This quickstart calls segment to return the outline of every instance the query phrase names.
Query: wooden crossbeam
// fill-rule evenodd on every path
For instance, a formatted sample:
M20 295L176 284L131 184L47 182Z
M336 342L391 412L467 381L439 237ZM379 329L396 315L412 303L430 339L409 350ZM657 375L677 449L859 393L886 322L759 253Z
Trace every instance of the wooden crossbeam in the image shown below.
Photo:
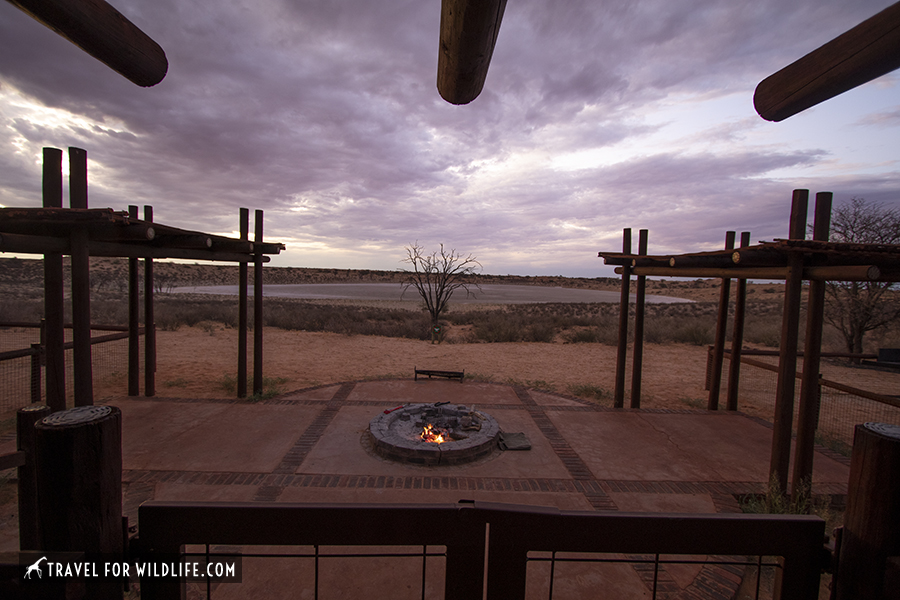
M448 102L456 105L469 103L482 92L507 0L442 0L437 85L440 95Z
M757 86L754 97L754 106L761 117L770 121L781 121L804 110L892 71L900 67L900 1L882 11L765 79Z
M165 53L159 45L112 6L103 0L6 0L139 86L150 87L160 82L166 75L168 64Z

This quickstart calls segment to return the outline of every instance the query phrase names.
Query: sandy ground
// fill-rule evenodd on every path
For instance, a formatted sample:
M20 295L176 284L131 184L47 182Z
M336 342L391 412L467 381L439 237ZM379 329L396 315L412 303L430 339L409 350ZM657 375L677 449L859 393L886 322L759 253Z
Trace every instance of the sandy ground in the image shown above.
M521 343L451 343L435 344L425 341L369 336L353 336L329 333L288 331L267 327L264 331L264 376L278 380L277 386L286 391L341 381L391 377L411 378L415 367L465 371L467 375L495 382L513 382L570 394L572 386L592 385L607 390L611 397L615 379L616 348L599 344ZM237 331L217 325L203 327L183 327L176 331L158 331L157 396L202 397L231 397L234 393L223 383L235 377L237 368ZM642 387L643 406L685 408L687 400L705 399L704 382L707 349L695 345L645 345ZM100 384L98 398L122 395L124 373ZM252 381L253 366L252 357L247 370ZM629 368L626 389L630 389L631 373Z

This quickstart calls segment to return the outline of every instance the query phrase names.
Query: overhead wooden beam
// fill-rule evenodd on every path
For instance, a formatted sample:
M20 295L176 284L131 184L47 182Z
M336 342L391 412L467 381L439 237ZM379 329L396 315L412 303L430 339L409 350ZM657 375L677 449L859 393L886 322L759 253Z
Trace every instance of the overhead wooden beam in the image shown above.
M437 81L438 90L443 99L452 104L468 104L482 92L507 0L442 0Z
M900 67L900 2L898 2L765 79L757 86L754 97L754 104L759 116L770 121L781 121L804 110L894 70Z
M168 64L165 53L160 46L112 6L103 0L6 0L128 79L139 86L150 87L160 82L166 75Z

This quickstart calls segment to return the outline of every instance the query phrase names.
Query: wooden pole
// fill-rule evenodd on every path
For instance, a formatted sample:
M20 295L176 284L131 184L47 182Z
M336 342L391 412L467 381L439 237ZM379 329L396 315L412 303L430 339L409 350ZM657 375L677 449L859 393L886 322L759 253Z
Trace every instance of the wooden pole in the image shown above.
M140 317L140 293L139 289L140 281L138 258L128 258L129 267L128 306L129 347L128 370L128 396L138 396L140 392L140 341L139 337ZM130 219L138 220L138 207L131 204L128 208Z
M17 450L26 452L26 461L24 465L18 467L17 477L18 481L18 494L19 548L23 551L40 549L41 545L40 525L38 520L37 479L34 439L34 426L36 422L51 414L50 408L42 404L35 404L18 410L17 415Z
M467 104L476 98L483 89L506 4L506 0L442 0L437 80L437 85L440 95L448 102L454 104Z
M631 397L631 408L640 408L643 348L644 319L645 313L646 276L637 276L635 311L634 337ZM638 256L647 256L648 236L648 230L642 228L639 232Z
M804 355L797 429L792 485L792 496L796 504L800 504L803 494L811 494L811 488L814 454L815 433L819 414L819 375L825 304L826 282L821 280L812 280L809 285L807 309L807 324L804 348ZM827 241L829 237L832 202L832 192L821 192L816 194L814 229L814 240Z
M144 335L145 347L145 397L155 397L156 348L154 299L154 274L152 258L145 258L144 263L144 317L145 331ZM153 223L153 206L144 205L144 222Z
M758 85L754 95L754 104L759 116L771 121L781 121L806 109L892 71L900 67L900 1L882 11L767 78Z
M896 589L890 590L884 587L886 559L900 555L900 476L900 426L879 423L867 423L855 427L849 479L847 507L845 514L837 572L834 583L836 600L845 600L886 598L888 592L896 594Z
M798 330L801 299L803 262L801 255L793 253L789 256L788 275L785 284L785 291L783 311L773 429L772 448L770 460L770 479L774 478L782 493L786 493L787 488L792 432L792 426L798 341ZM804 239L808 206L808 190L797 189L793 192L789 239Z
M733 326L731 351L729 357L729 377L726 398L726 410L734 411L738 410L738 399L743 338L746 310L747 283L746 279L738 279L735 300L735 310ZM750 232L742 232L740 246L744 248L750 246Z
M617 344L617 356L614 395L614 408L624 408L624 392L627 349L627 340L631 268L627 266L622 266L622 284L620 300L620 311ZM631 229L627 228L623 230L623 254L631 254Z
M253 391L254 395L262 394L263 388L263 271L262 251L260 246L254 256L254 362ZM263 210L255 210L255 235L254 242L260 245L263 241Z
M247 347L248 341L247 337L248 321L248 264L242 261L239 265L239 301L238 354L237 397L242 398L247 397ZM249 208L240 208L240 230L241 240L249 240Z
M84 552L88 554L104 554L116 561L123 551L121 415L119 408L108 406L83 406L55 413L35 424L35 456L37 461L39 518L41 526L41 551ZM86 598L122 598L122 584L120 580L88 577L85 581Z
M52 412L64 410L66 406L64 307L64 286L62 253L58 252L44 253L44 322L43 335L45 343L45 353L46 401ZM43 208L61 208L63 192L62 185L62 150L54 148L43 148Z
M91 345L90 278L90 261L87 230L83 227L74 227L71 234L71 287L72 293L74 406L87 406L93 404ZM69 187L70 195L70 207L86 209L88 205L87 154L84 149L69 147L70 175Z
M168 64L164 51L159 45L114 8L102 0L6 0L139 86L147 87L159 83L166 75Z
M730 298L730 278L722 278L717 318L716 335L713 348L712 365L707 410L718 410L722 371L724 358L724 349L727 330L727 321ZM725 249L730 250L734 249L735 231L726 231Z

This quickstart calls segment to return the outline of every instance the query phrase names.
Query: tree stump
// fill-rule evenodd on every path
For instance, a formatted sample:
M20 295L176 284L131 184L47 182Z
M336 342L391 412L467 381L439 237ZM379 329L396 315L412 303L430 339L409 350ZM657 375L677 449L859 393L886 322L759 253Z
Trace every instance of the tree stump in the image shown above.
M38 476L38 499L42 546L43 551L82 552L106 561L119 560L123 549L122 512L122 486L121 413L118 408L107 406L84 406L54 413L35 424L35 442ZM122 598L122 581L87 578L86 583L87 598Z
M50 415L50 408L43 404L34 404L20 409L17 413L17 450L27 452L26 463L18 468L17 476L18 480L19 538L20 550L37 550L40 546L40 525L38 519L36 461L35 456L34 427L36 422Z
M836 584L836 599L841 600L856 598L882 599L887 591L884 586L888 558L900 555L900 427L881 423L867 423L855 427L848 494Z

